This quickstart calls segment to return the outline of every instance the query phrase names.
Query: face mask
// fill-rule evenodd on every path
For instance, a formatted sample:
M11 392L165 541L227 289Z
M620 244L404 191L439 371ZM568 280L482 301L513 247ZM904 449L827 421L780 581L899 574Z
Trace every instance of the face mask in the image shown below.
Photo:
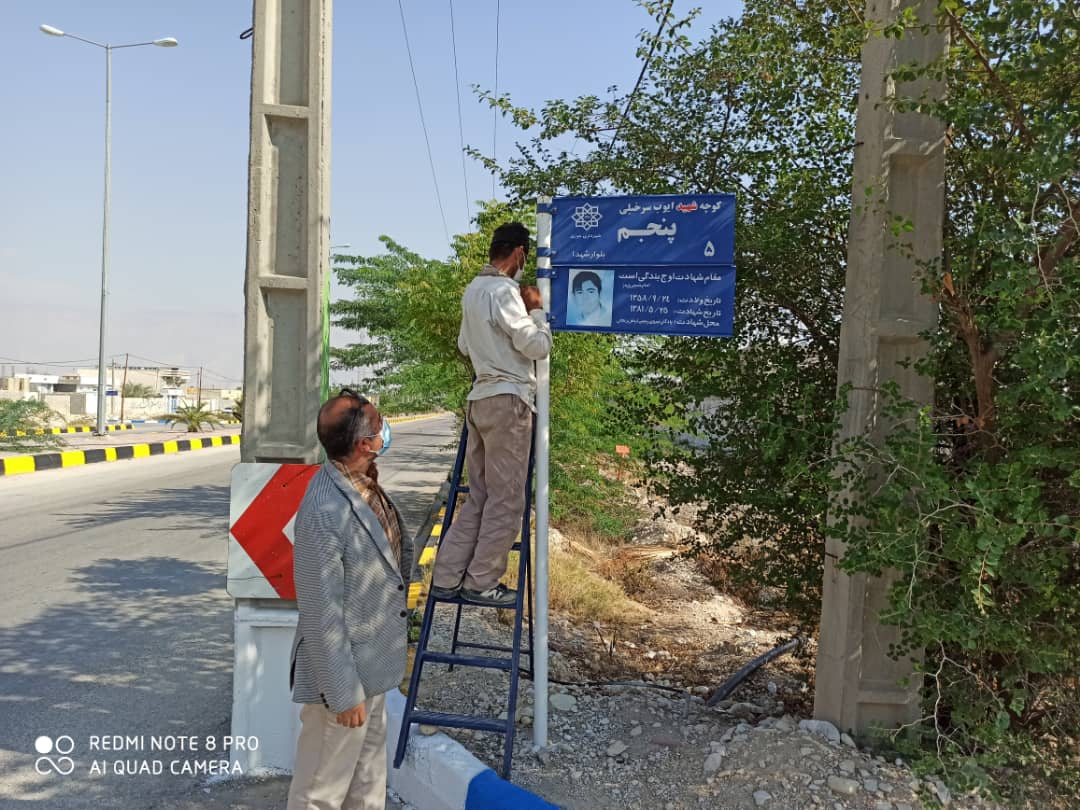
M381 437L383 442L382 447L378 450L377 455L381 456L390 448L392 437L390 423L384 419L382 424Z
M515 282L520 282L521 278L522 278L525 266L525 258L523 253L522 261L521 264L512 277Z

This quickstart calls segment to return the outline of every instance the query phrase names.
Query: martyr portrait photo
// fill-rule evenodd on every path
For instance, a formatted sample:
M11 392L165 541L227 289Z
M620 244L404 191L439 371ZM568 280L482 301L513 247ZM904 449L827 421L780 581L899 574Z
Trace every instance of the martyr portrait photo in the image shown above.
M567 299L567 325L578 326L610 327L612 322L612 308L614 277L614 270L572 270Z

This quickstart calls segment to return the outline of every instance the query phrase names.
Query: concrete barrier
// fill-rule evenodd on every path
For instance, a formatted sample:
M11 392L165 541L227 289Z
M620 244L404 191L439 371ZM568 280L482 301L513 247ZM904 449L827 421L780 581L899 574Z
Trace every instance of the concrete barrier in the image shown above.
M72 450L34 455L7 457L0 460L0 476L8 476L46 470L64 468L96 463L162 455L221 446L239 445L240 435L228 435L203 438L194 438L114 447L94 448L83 450Z
M88 426L74 426L76 427L51 428L37 429L29 431L17 430L11 435L18 437L83 433L93 432L95 428ZM134 423L124 423L126 424L106 425L106 431L111 432L115 431L130 430L134 427ZM10 434L0 431L0 438L7 438Z

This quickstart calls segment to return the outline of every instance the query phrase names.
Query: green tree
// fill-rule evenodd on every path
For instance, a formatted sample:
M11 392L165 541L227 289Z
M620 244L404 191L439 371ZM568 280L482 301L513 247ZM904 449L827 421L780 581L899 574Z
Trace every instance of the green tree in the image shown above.
M0 449L8 451L27 452L53 448L60 444L58 437L47 432L52 422L61 418L44 403L36 400L0 400Z
M924 288L940 302L941 324L930 336L933 351L921 367L937 379L936 408L922 411L895 399L894 416L902 425L881 451L856 443L848 451L869 463L869 475L859 481L865 499L849 514L847 568L873 572L892 568L901 574L885 616L903 631L896 653L926 649L928 736L933 744L931 765L955 769L958 780L976 784L994 777L1008 790L1000 766L1018 764L1049 773L1065 796L1080 792L1080 710L1075 699L1080 665L1080 294L1077 212L1080 208L1080 24L1075 5L1050 1L1001 4L947 0L939 6L940 23L949 30L950 49L939 64L900 66L895 78L944 77L950 90L942 102L898 97L899 108L927 110L948 123L945 250L943 260L923 267ZM1031 788L1011 785L1015 794Z
M668 3L640 2L654 16L657 32L642 33L638 56L649 61L637 91L603 100L595 96L548 102L540 112L516 108L506 99L489 99L522 126L537 126L537 135L502 172L502 181L522 193L622 193L737 192L735 334L731 340L687 338L622 340L620 356L649 392L628 404L626 414L636 423L655 426L669 440L652 443L645 452L657 490L674 505L699 504L698 520L731 585L750 596L769 586L782 596L778 603L812 626L818 619L824 545L821 523L830 485L825 465L834 421L835 380L849 212L854 110L862 29L849 4L835 0L812 0L797 4L763 0L747 3L742 19L717 21L699 43L684 34L691 20L671 16ZM569 136L578 141L575 153L557 150Z
M661 33L643 33L638 54L649 62L636 93L548 102L540 112L515 107L507 98L484 97L533 136L506 167L487 160L518 193L738 192L736 334L732 340L623 340L618 351L650 393L638 396L629 411L660 430L647 455L659 488L672 502L702 504L700 523L735 584L774 586L786 595L781 603L811 625L818 618L825 512L833 487L857 483L864 497L837 526L850 548L844 564L851 570L902 574L884 619L901 627L901 642L892 652L927 651L926 724L934 767L947 767L963 781L1009 783L1009 766L1051 770L1066 795L1077 795L1080 545L1077 533L1080 456L1080 280L1076 264L1080 194L1080 27L1074 3L1041 0L1003 4L985 0L942 0L939 23L949 29L950 51L941 64L899 66L893 78L899 82L928 72L949 86L944 102L898 98L895 104L937 115L948 124L945 261L921 269L926 290L941 303L941 325L928 336L934 351L920 367L937 379L936 407L921 413L896 400L889 412L901 425L884 448L846 447L866 462L837 469L870 471L858 483L835 478L829 461L836 411L834 388L843 283L860 44L865 36L903 36L913 17L886 32L869 30L851 4L829 0L750 0L740 21L718 21L700 42L691 42L666 3L640 2L654 17Z

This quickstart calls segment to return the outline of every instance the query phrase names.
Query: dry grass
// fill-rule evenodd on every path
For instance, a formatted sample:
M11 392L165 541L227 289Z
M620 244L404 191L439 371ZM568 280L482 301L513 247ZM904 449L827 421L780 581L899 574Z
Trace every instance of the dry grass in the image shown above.
M569 552L552 549L549 558L550 592L550 609L576 619L615 624L637 619L649 613L648 609L629 598L623 586L602 574L610 574L607 559L582 542L572 542ZM506 582L511 587L517 587L518 554L511 553Z

